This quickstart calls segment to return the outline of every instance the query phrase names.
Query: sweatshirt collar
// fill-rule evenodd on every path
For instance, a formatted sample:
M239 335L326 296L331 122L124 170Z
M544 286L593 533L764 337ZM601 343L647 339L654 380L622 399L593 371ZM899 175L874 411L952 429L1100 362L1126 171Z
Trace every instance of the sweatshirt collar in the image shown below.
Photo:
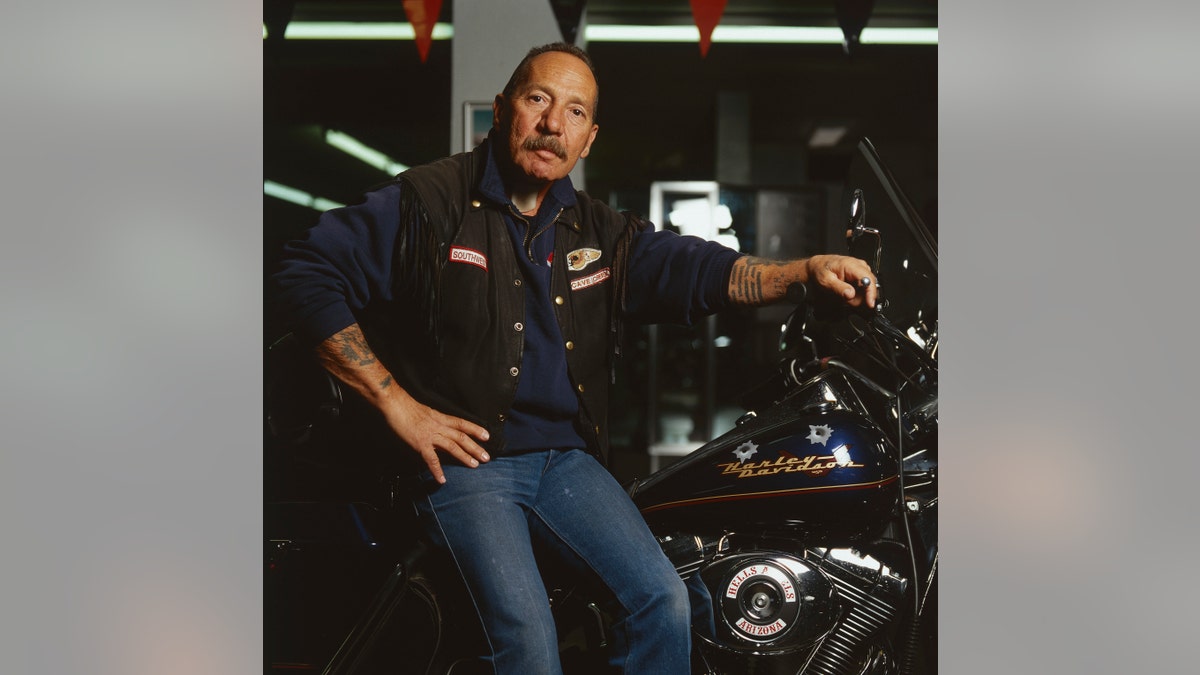
M508 205L510 201L495 156L495 151L499 144L495 142L496 134L494 128L483 142L486 149L487 160L480 181L479 189L481 194L489 200L499 204ZM542 203L543 208L550 205L556 208L560 206L564 208L574 206L577 202L575 190L569 176L565 176L553 182Z

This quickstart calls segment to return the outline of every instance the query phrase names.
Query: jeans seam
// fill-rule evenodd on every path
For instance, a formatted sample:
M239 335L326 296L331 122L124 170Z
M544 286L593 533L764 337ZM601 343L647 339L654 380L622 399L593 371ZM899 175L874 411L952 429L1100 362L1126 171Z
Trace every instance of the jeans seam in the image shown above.
M431 515L442 539L445 544L444 548L449 554L455 566L456 571L467 594L470 599L490 654L495 655L495 648L485 621L474 594L466 580L467 576L463 569L453 548L449 544L450 539L447 535L430 497L426 495L424 499L428 506ZM493 662L492 670L495 674L495 666Z
M601 584L609 588L613 598L620 606L623 612L623 616L616 624L627 624L631 611L597 571L588 558L583 555L551 525L535 506L531 506L530 512L534 514L546 529L556 537L562 545L571 551L596 578L600 580ZM630 651L627 644L623 657L622 672L626 672Z

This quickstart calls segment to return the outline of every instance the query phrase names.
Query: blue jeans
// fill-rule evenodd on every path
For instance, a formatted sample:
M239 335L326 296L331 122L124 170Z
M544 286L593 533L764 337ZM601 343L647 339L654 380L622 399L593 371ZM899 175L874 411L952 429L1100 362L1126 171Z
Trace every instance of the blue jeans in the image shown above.
M629 674L670 675L690 672L689 603L686 588L624 490L604 467L583 450L549 450L493 459L473 469L447 461L443 465L447 482L440 486L424 471L424 496L416 501L426 528L436 543L447 548L463 577L478 612L492 652L492 663L497 675L536 675L561 673L555 625L533 550L553 549L578 556L614 594L621 614L613 630L611 663Z

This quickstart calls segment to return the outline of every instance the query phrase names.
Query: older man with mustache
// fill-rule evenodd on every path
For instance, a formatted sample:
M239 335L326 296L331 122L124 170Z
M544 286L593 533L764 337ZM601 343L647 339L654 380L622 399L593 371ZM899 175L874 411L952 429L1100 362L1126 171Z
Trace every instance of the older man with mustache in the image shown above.
M588 55L572 45L557 43L531 49L493 103L493 127L487 140L472 151L409 170L358 204L328 212L303 240L289 243L285 262L275 276L284 310L299 334L312 340L324 365L377 408L398 441L398 451L415 460L415 503L431 539L448 552L461 573L483 624L495 673L559 673L558 640L536 556L555 556L597 577L614 593L621 615L614 629L611 662L625 673L661 674L689 672L689 609L686 589L623 489L606 470L608 390L623 321L690 322L731 305L752 306L782 300L792 284L806 284L841 296L849 305L875 304L875 286L855 283L873 277L866 263L853 258L820 255L786 263L747 257L718 244L655 229L575 190L567 174L596 140L598 89Z

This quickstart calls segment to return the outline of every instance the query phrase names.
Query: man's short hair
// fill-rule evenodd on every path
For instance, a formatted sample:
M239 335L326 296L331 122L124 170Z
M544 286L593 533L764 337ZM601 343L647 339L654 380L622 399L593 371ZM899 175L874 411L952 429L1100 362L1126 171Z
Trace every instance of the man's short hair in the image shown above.
M597 83L596 97L591 111L594 122L598 107L599 89L594 66L590 58L584 50L573 44L562 42L555 42L531 48L513 72L502 93L506 100L510 100L516 89L528 79L532 67L531 62L536 57L549 52L562 52L576 57L586 64Z

